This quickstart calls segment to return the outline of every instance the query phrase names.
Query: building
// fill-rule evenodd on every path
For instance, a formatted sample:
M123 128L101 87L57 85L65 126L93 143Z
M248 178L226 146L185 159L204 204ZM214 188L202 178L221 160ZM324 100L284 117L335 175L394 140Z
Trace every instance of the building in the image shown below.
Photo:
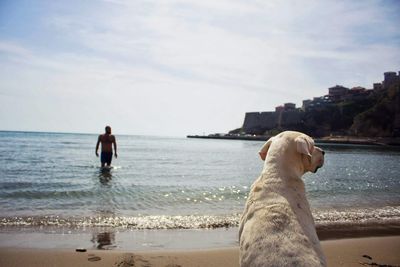
M284 110L287 111L295 110L296 108L296 104L292 103L285 103L284 106Z
M351 88L348 92L350 94L357 94L362 93L366 91L366 88L359 86Z
M344 97L344 101L360 101L365 99L371 94L373 90L367 90L366 88L358 86L359 87L354 87L350 89Z
M308 111L312 111L324 109L326 107L332 104L333 102L330 95L326 95L324 96L318 97L314 97L313 100L304 100L303 103L303 110L307 112Z
M271 130L276 129L289 129L296 130L302 121L305 113L298 109L290 110L285 111L283 106L279 106L275 108L279 112L249 112L245 114L245 119L242 127L242 131L246 134L257 135L262 135Z
M373 83L373 90L374 90L378 91L383 89L383 87L382 83Z
M345 95L348 93L349 90L350 89L340 85L337 85L328 89L330 99L335 102L339 102L344 100Z
M278 106L275 108L275 112L290 111L296 110L296 104L292 103L286 103L282 106L283 105Z
M396 73L397 72L385 72L384 75L384 81L382 82L383 86L384 89L388 89L391 86L399 82L400 80L400 71L398 76Z
M312 100L308 99L307 100L303 100L302 109L305 113L308 109L309 107L309 106L312 102Z
M304 121L310 113L324 111L329 111L329 107L335 106L335 103L339 103L345 101L353 101L351 102L363 101L376 91L387 89L393 85L400 83L400 73L392 72L384 72L384 81L381 83L373 83L373 89L368 89L358 86L350 89L341 85L338 85L328 88L328 94L320 97L315 97L311 100L309 99L303 100L302 109L296 109L296 105L293 103L288 103L275 107L275 112L252 112L246 113L242 129L244 133L257 135L268 134L270 130L300 129L300 130L304 129ZM400 136L400 112L396 110L395 127L398 136Z

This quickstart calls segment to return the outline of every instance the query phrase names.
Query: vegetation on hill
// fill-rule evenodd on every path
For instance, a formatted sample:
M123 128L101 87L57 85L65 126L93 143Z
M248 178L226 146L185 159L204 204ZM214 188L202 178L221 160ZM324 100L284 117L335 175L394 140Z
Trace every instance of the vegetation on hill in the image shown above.
M319 110L315 110L306 112L304 118L303 131L313 136L344 135L348 135L364 137L393 137L400 136L399 130L400 128L400 85L396 84L386 90L375 92L368 97L362 100L347 102L343 102L325 107Z
M374 90L368 96L359 98L349 98L345 101L337 103L329 103L308 110L302 113L300 121L296 123L283 125L279 124L274 128L267 128L262 125L252 128L250 134L267 135L274 135L285 130L294 130L301 131L315 137L334 136L384 137L400 137L400 83L398 82L386 89ZM242 127L231 131L230 134L242 134L247 132Z
M353 121L353 123L350 129L351 133L358 136L369 136L373 137L382 136L400 136L399 132L400 122L400 86L399 84L391 86L388 90L383 91L382 94L378 95L375 104L367 110L356 115Z
M347 102L343 102L323 108L323 109L306 112L304 122L303 131L314 136L341 135L348 135L364 137L395 137L400 136L399 130L400 128L400 85L396 84L385 90L375 92L368 97L362 100Z
M318 110L309 111L305 113L304 125L303 131L313 136L341 135L349 135L349 130L353 124L354 119L357 115L366 111L372 108L376 102L376 95L372 95L365 99L357 101L343 102L327 106Z

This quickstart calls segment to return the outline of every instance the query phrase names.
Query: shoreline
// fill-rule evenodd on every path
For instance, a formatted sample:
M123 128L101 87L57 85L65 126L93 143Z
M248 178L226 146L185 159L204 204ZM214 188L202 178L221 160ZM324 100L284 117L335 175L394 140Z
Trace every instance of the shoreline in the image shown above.
M228 248L193 250L173 250L151 251L128 250L124 251L90 250L83 252L77 252L73 249L34 249L0 248L0 266L6 267L23 266L29 267L66 266L116 266L120 267L129 266L164 267L225 266L239 266L239 251L238 246L233 246ZM320 242L327 259L328 266L385 266L400 266L400 255L398 252L400 248L400 236L389 236L385 237L358 238L324 241Z
M128 249L137 250L180 249L184 248L197 249L226 247L238 245L238 229L240 217L240 212L235 214L210 216L211 215L169 216L164 215L136 217L123 216L97 217L64 217L54 216L0 217L0 247L51 248L63 248L78 247L123 250ZM318 236L320 240L332 240L337 239L395 235L400 236L400 205L379 207L334 209L321 210L317 209L312 210ZM173 242L173 237L179 237L179 242Z
M10 226L8 227L0 227L0 249L9 247L13 248L30 249L48 249L52 248L63 249L81 247L87 249L101 249L120 251L124 250L147 251L157 250L206 249L216 249L226 247L238 246L238 227L227 227L203 229L127 229L115 227L86 227L82 228L47 226L32 227ZM354 223L354 222L318 223L316 225L316 229L318 236L321 241L339 240L349 238L364 238L373 237L400 236L400 221L397 219L388 219L384 220L380 220ZM175 242L176 238L180 242Z
M372 137L364 137L342 136L326 136L328 137L314 138L315 144L332 144L355 145L364 145L379 146L385 146L396 147L400 146L400 138ZM187 135L186 138L210 139L225 140L234 140L257 141L266 141L272 136L252 136L232 135L226 134L228 135Z

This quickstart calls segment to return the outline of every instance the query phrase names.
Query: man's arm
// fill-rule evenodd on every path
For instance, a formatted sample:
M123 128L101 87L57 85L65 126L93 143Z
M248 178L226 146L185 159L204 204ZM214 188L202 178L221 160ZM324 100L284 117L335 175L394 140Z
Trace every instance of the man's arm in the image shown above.
M116 159L118 157L117 150L117 145L115 136L112 137L114 137L113 140L114 150Z
M98 158L99 154L98 156L98 150L101 139L101 135L99 135L98 140L96 146L95 153Z

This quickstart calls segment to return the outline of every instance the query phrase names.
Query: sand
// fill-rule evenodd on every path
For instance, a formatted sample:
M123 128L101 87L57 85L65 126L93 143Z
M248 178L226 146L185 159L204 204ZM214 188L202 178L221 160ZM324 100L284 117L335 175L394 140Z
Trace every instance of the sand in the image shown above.
M51 266L64 267L78 266L119 267L139 266L146 267L160 266L165 267L176 267L180 266L185 267L203 266L210 267L239 266L238 259L238 247L208 250L164 251L141 252L92 250L85 252L76 252L74 250L32 249L10 248L0 248L0 266L5 267L17 266L34 267L47 267ZM328 266L400 266L400 236L389 236L387 237L381 237L359 238L323 241L321 242L328 261Z

